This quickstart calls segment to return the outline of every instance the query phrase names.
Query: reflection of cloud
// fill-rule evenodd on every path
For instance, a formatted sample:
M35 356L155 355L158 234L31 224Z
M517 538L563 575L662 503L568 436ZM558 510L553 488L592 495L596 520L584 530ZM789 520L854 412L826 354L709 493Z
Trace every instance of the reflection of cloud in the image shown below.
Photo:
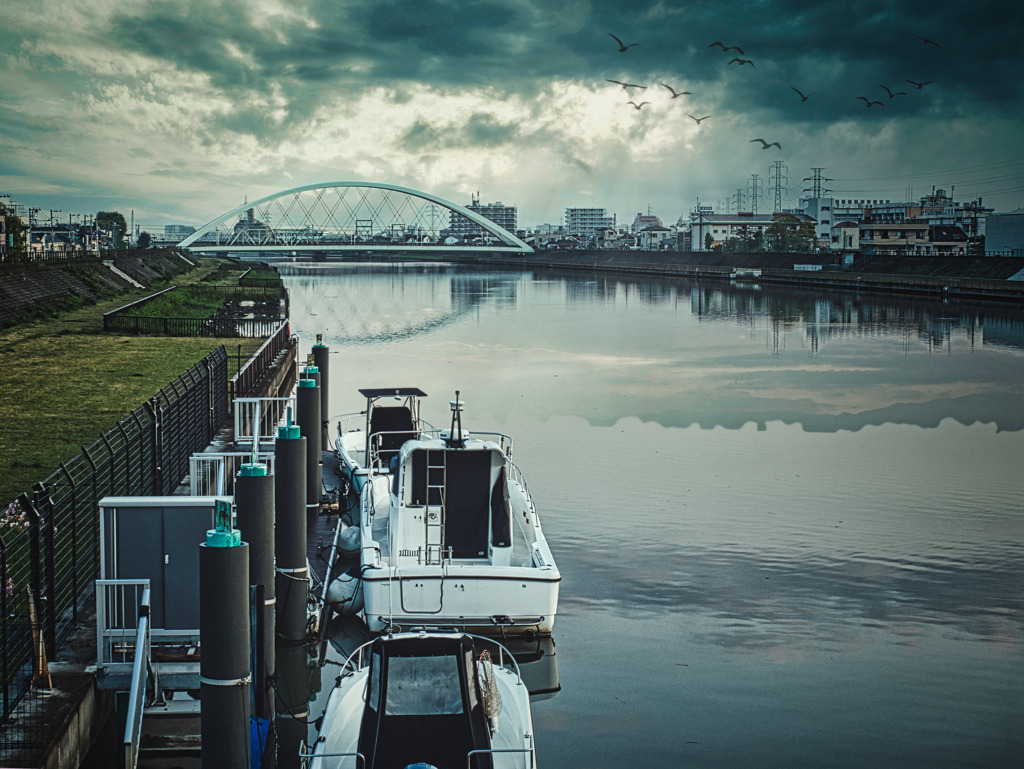
M590 352L579 352L563 349L536 347L516 347L497 344L471 344L460 342L433 343L426 346L436 351L457 353L462 361L472 357L478 360L491 360L499 357L504 358L510 355L529 357L534 363L551 362L570 362L604 368L665 365L668 361L661 358L624 356Z
M866 560L795 556L727 549L681 549L650 542L627 558L606 558L591 545L556 548L562 573L582 573L587 576L563 590L562 608L593 611L601 608L630 615L675 615L698 611L711 613L717 620L697 634L706 641L739 651L783 647L817 647L836 644L848 648L865 627L883 630L894 635L894 643L911 646L922 633L922 625L947 626L1002 646L1024 631L1024 577L1020 572L1019 557L1008 551L987 553L985 565L951 557L947 560L873 557Z

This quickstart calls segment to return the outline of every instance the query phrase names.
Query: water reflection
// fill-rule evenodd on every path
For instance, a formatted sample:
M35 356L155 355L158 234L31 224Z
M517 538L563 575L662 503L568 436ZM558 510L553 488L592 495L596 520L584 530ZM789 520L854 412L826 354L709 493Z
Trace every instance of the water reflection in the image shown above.
M1024 748L1021 734L1024 646L1024 525L1020 460L1024 453L1024 323L1017 307L908 300L898 296L756 290L707 281L648 281L602 274L514 273L438 266L416 275L294 276L286 279L328 315L295 313L293 329L307 347L328 321L352 307L405 307L392 326L417 330L412 336L367 344L325 334L332 351L331 401L335 414L360 409L357 387L413 384L428 392L423 417L443 424L451 391L459 389L467 403L467 422L511 434L562 574L556 657L544 653L538 671L557 660L558 697L535 700L534 722L542 765L564 767L695 765L710 767L949 767L1010 765ZM453 311L450 323L426 330L418 326L427 307Z

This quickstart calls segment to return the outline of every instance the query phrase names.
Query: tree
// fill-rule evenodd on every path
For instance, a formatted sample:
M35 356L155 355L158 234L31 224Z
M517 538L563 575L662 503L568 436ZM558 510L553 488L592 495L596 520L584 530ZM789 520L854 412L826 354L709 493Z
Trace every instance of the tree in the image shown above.
M103 230L110 231L115 227L124 235L127 231L127 224L123 215L118 212L108 212L102 211L97 213L96 218L96 223L99 229Z
M814 242L814 227L812 222L807 222L792 214L780 214L775 217L765 232L764 241L766 251L781 253L808 252L812 250Z
M20 218L10 213L4 213L6 231L4 235L5 241L3 244L12 254L24 254L27 249L26 239L27 233L27 229Z
M96 222L99 229L110 233L111 237L111 245L116 250L123 248L123 239L127 234L127 224L123 215L118 212L104 212L102 211L97 213Z
M142 249L148 249L151 244L151 238L150 234L146 231L142 231L139 235L137 244L137 248Z
M708 251L712 250L712 246L714 242L714 239L711 232L707 232L704 239L704 250Z

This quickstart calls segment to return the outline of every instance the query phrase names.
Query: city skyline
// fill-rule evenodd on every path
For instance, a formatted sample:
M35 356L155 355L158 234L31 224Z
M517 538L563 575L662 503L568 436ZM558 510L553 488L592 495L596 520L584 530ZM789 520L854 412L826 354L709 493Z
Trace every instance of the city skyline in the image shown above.
M1005 212L1024 205L1024 151L1018 147L1024 114L1018 34L1024 26L1024 11L1010 2L983 3L968 10L951 2L860 5L743 2L704 4L495 0L468 5L440 0L421 2L199 2L63 0L30 8L6 2L0 37L0 191L33 206L79 212L134 209L137 224L201 224L242 202L300 185L338 181L386 182L420 189L464 205L479 191L481 200L517 206L522 225L560 222L565 208L603 207L623 220L650 208L669 224L701 202L714 205L748 187L753 173L767 186L772 161L783 161L789 179L782 207L795 208L813 168L822 168L835 197L913 200L937 187Z

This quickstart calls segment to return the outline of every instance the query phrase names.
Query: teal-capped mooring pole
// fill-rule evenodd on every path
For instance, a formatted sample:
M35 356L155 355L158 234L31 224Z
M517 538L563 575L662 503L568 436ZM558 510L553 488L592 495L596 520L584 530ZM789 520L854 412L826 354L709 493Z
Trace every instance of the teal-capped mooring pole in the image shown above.
M307 439L306 496L306 512L316 514L319 510L321 494L321 437L320 392L318 384L319 370L314 366L307 366L297 383L296 394L296 403L297 419L301 435Z
M241 540L240 530L232 528L230 506L226 501L216 501L214 515L214 528L207 532L206 542L200 544L199 573L201 654L200 667L201 717L201 769L248 769L250 737L250 696L249 545Z
M329 445L329 422L330 418L329 403L329 348L323 344L323 334L316 334L316 344L312 346L313 364L319 372L318 382L320 390L321 446L322 450L326 450Z
M307 529L306 506L307 439L301 436L299 426L291 424L291 415L289 410L286 425L279 427L275 447L275 482L276 532L275 537L277 616L277 632L279 640L286 644L299 644L306 641L308 584L306 545Z
M273 712L272 694L267 683L273 677L275 670L275 606L276 602L275 579L275 476L268 474L267 466L258 462L254 449L252 462L242 465L233 483L238 527L244 540L250 544L248 585L263 589L256 592L262 596L261 606L252 606L256 614L256 645L253 650L257 657L253 662L255 705L255 716L270 719Z

